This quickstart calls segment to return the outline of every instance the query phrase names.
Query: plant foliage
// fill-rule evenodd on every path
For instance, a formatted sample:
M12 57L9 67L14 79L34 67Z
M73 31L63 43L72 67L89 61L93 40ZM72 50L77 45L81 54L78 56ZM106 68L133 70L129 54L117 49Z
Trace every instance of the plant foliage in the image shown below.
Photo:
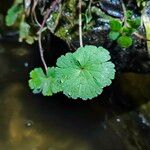
M31 35L31 28L30 30L31 26L25 21L25 14L23 4L23 0L16 0L12 6L12 7L9 8L7 12L7 14L5 20L7 26L11 26L15 24L16 22L19 27L19 40L21 43L24 39L28 44L33 44L35 39L36 39L35 36Z
M31 79L29 81L29 85L30 87L33 91L33 93L38 93L43 92L41 93L45 96L50 96L54 93L56 93L62 90L61 89L61 88L57 81L55 69L53 68L48 68L47 73L46 71L46 75L43 71L42 68L36 68L30 72L30 77Z
M57 61L57 73L62 83L63 93L66 95L75 99L77 98L88 99L95 97L102 92L103 88L111 84L111 79L115 78L114 77L115 70L114 69L114 64L110 62L109 63L110 57L109 52L105 49L101 47L91 46L84 46L86 47L81 47L74 53L68 53L64 56L61 56Z
M31 28L29 24L26 22L25 23L24 17L20 23L19 37L19 41L22 42L24 40L29 44L33 44L35 39L36 38L32 35L31 37L30 28Z
M132 44L132 38L127 36L121 36L118 38L118 42L117 40L118 44L122 47L126 47L124 48L131 46Z
M8 10L6 18L6 25L8 26L12 26L16 21L18 17L22 12L23 8L23 6L19 4L13 4L15 5L11 5L13 6Z
M127 48L132 45L133 41L132 43L132 39L131 37L133 32L135 32L140 25L141 21L141 18L139 17L133 17L133 12L131 11L127 11L125 15L126 17L124 21L125 22L122 22L119 20L114 19L110 20L109 25L110 23L110 29L109 38L114 41L115 40L117 40L117 42L121 47L126 48Z
M30 76L29 85L33 92L34 93L41 93L45 96L50 96L58 92L62 92L69 97L75 99L80 98L84 100L91 99L97 96L102 93L104 87L111 85L111 80L114 79L115 73L115 68L114 64L110 60L110 55L108 51L102 47L98 47L90 45L87 46L78 48L74 53L68 53L62 56L57 60L56 67L49 68L45 67L45 72L40 68L36 68L30 72ZM78 24L78 19L76 16L78 8L74 10L74 6L76 6L78 2L73 0L69 1L61 8L55 9L61 2L57 2L55 1L51 3L51 7L47 11L47 7L39 7L39 10L34 8L39 5L35 2L31 3L30 1L28 3L22 0L15 0L13 5L8 11L6 17L6 25L10 26L14 25L19 28L19 42L25 41L29 44L33 44L35 40L39 39L39 43L42 42L42 34L49 30L54 34L59 37L65 37L69 42L73 36L74 37L78 36L78 31L74 33L74 30ZM83 25L82 28L84 32L91 30L95 22L92 14L91 7L92 7L90 2L84 12L83 10L81 15L82 17L81 21ZM110 34L111 39L115 40L119 39L122 33L122 29L123 23L118 22L117 20L112 20L110 24L112 32ZM31 12L31 16L32 24L28 24L27 17ZM37 12L41 12L41 18L43 15L43 20L41 23L41 19L37 17ZM43 44L39 45L41 56L43 56L43 50L42 45ZM135 23L130 20L130 26L137 26L137 22ZM67 17L61 14L66 14L66 9L68 13ZM63 22L67 22L61 26L60 20ZM121 42L120 42L120 45L127 46ZM73 22L70 20L74 20ZM128 41L127 39L124 41Z
M97 96L102 93L104 87L108 86L111 84L111 80L114 79L115 72L114 65L110 60L110 56L108 51L102 47L98 47L90 45L91 46L87 46L78 48L76 52L72 53L67 53L64 57L64 55L59 58L58 59L56 64L57 66L54 70L55 70L55 74L52 79L51 73L46 75L45 75L42 70L41 68L31 71L30 76L32 79L29 80L29 85L33 91L37 93L42 91L43 95L52 95L52 93L55 93L61 91L66 95L74 99L80 98L84 100L89 99L91 99ZM52 91L53 87L55 87L58 90L53 90Z

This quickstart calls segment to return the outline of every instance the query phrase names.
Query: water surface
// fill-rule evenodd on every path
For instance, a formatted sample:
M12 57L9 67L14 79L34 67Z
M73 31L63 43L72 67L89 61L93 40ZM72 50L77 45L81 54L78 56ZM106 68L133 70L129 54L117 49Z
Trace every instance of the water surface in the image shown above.
M27 81L30 70L37 66L41 65L37 50L18 43L6 42L0 42L0 67L1 71L0 76L0 150L149 150L150 136L150 87L150 75L146 74L125 73L117 75L116 78L111 87L105 88L103 94L91 101L72 100L61 94L50 97L44 97L40 95L33 95L29 88Z

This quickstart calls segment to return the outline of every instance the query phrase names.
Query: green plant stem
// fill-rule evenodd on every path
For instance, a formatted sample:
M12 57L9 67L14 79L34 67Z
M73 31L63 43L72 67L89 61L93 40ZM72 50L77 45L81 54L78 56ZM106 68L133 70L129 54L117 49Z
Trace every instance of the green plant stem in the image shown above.
M82 0L79 0L79 39L80 47L83 47L83 43L82 34Z

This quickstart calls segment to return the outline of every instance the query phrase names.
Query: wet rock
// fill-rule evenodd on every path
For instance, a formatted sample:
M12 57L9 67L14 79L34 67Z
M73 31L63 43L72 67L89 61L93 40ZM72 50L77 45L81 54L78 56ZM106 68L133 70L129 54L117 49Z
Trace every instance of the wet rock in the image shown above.
M121 0L100 0L97 4L97 6L101 8L104 12L114 17L121 18L123 18L123 15L122 2Z
M116 70L121 72L124 71L130 71L135 72L146 73L150 72L150 61L147 53L146 46L147 42L134 36L133 37L134 41L132 47L125 49L122 48L114 41L109 40L108 36L109 32L109 19L115 18L122 19L123 15L122 4L122 0L103 0L94 2L89 6L89 1L83 1L82 12L84 14L88 14L87 16L83 14L83 41L84 45L88 44L91 45L102 46L109 50L113 61L116 67ZM78 2L74 0L68 0L66 1L62 1L61 6L61 11L59 11L59 4L56 9L52 12L46 23L51 30L54 35L61 39L68 44L70 51L75 51L79 46L78 10L78 7L73 7L78 5ZM46 11L47 5L51 2L47 1L41 1L39 5L40 9L45 9L41 11L45 11ZM127 8L134 8L130 5L132 0L128 1L124 1ZM143 26L138 32L144 35L145 33ZM42 12L37 19L42 20L43 16ZM134 10L135 16L141 15ZM45 48L49 50L49 45ZM132 4L137 7L135 2ZM8 38L8 35L2 38ZM90 15L89 14L89 9L91 10ZM18 54L23 56L23 53ZM58 23L54 21L57 19ZM11 37L17 35L12 35ZM10 39L15 39L14 37Z
M85 23L83 22L83 41L84 45L91 45L102 46L109 50L113 61L118 71L128 71L144 73L150 72L150 65L149 61L150 61L147 54L146 46L146 42L143 40L135 36L133 36L134 41L132 46L126 49L121 48L116 42L117 41L112 41L108 38L109 30L109 20L117 17L121 19L123 18L122 1L120 0L103 0L92 4L91 7L91 15L94 19L90 21L88 30L84 25ZM71 50L76 50L80 45L79 46L78 24L78 8L73 8L72 6L73 10L69 10L69 7L72 3L72 1L67 1L69 2L65 4L65 8L62 12L62 20L61 18L59 24L54 33L57 36L67 42ZM141 34L145 33L143 27L137 31ZM88 6L88 4L85 4L83 11L84 12ZM135 14L133 15L137 16L139 15L138 13L134 12ZM129 5L127 6L131 8L131 6L126 2ZM69 20L74 20L72 21Z

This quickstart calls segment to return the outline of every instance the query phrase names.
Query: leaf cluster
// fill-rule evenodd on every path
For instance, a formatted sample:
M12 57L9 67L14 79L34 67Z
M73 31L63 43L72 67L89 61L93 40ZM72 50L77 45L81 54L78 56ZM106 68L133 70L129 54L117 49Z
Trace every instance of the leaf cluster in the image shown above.
M132 11L127 11L126 18L127 16L126 20L123 21L125 22L122 22L118 20L114 19L109 22L110 26L110 29L109 38L114 41L115 40L117 40L117 42L120 46L124 48L129 48L127 47L131 46L133 41L131 37L133 32L135 32L140 25L141 21L140 17L133 17L133 15Z
M138 6L138 7L143 8L146 4L147 0L136 0L136 2Z
M95 97L102 93L104 87L108 86L111 84L111 80L114 79L115 73L114 65L110 60L110 56L108 51L102 47L98 47L98 48L95 46L89 45L87 46L78 48L74 53L68 53L65 55L63 55L57 59L56 67L48 68L45 75L41 68L37 68L33 70L30 72L30 76L29 85L35 94L36 93L43 92L41 93L45 96L49 96L53 94L53 93L62 92L69 97L73 98L74 99L80 98L85 100L94 98Z
M31 26L25 21L25 17L23 5L23 0L19 0L15 1L13 5L8 9L7 14L5 20L7 26L12 26L16 23L19 23L19 40L21 43L24 39L28 44L33 44L35 39L36 38L32 35L31 34Z

